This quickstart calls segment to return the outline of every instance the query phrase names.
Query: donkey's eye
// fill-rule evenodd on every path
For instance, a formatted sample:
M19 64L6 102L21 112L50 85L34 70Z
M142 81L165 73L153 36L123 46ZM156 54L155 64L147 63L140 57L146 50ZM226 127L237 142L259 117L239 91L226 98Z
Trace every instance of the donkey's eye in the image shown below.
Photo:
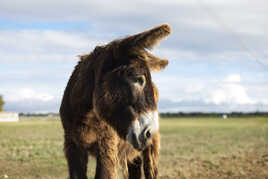
M139 85L144 86L145 82L145 76L143 75L138 75L140 76L136 76L133 80L134 83L138 83Z

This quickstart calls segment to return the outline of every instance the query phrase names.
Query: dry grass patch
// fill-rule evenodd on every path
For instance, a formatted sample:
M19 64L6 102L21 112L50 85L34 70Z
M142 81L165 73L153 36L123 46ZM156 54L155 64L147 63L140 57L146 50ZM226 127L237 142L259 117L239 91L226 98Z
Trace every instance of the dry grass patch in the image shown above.
M206 118L194 119L186 118L184 119L162 119L160 122L162 135L161 140L160 169L161 179L167 179L174 178L183 179L187 178L191 179L200 178L237 178L268 179L268 119L262 118L253 118L243 119L237 118L222 120L224 119L204 119ZM36 178L67 179L67 168L65 159L63 153L63 132L60 121L50 120L49 121L37 120L31 121L25 120L17 123L0 123L0 179L7 177L18 179L23 178L32 179ZM91 157L89 160L89 177L93 178L95 168L95 162Z

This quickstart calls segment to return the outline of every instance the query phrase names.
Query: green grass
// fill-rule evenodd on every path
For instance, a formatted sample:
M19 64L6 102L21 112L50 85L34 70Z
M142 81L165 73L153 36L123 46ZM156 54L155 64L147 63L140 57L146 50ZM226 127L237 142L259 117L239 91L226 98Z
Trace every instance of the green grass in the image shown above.
M195 119L187 118L180 118L178 119L163 119L160 121L161 131L161 146L160 163L159 165L161 178L255 178L268 178L268 119L262 118L228 118L230 119L200 118ZM30 121L21 121L17 123L0 123L0 178L30 178L67 178L67 171L66 162L63 153L63 132L60 121L52 121L32 120ZM95 164L94 159L90 158L89 167L89 177L93 177Z

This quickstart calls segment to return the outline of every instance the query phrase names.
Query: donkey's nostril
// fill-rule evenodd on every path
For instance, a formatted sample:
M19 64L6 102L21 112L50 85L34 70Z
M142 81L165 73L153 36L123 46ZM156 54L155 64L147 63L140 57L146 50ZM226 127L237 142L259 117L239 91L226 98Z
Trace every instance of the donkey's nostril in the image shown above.
M145 134L146 138L150 138L151 137L151 133L150 130L147 130Z
M143 85L145 81L145 80L144 76L137 78L138 83L142 86L143 86Z

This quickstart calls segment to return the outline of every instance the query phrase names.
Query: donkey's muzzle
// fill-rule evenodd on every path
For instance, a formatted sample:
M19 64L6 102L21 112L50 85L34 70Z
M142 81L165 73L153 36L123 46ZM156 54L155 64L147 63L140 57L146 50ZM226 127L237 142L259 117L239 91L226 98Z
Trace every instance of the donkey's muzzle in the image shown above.
M134 148L138 150L142 150L144 149L150 144L151 140L153 137L158 131L159 130L158 113L157 111L151 111L140 115L140 118L134 121L130 127L129 130L128 134L127 139L133 146Z

